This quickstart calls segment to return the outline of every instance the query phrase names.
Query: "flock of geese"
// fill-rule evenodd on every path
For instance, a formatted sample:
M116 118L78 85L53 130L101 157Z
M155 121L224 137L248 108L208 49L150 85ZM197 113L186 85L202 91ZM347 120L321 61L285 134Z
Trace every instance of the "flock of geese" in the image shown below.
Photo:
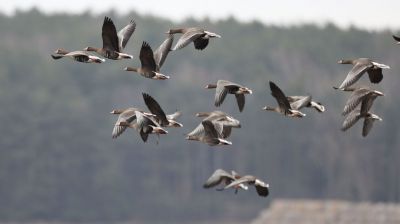
M369 78L372 83L378 83L383 79L382 70L391 68L367 58L361 58L353 60L339 60L339 64L350 64L354 66L339 87L332 87L339 90L353 92L345 105L342 115L347 115L342 126L343 132L353 126L359 119L364 118L362 136L367 136L375 120L382 120L379 116L370 112L374 100L379 96L383 96L383 93L366 86L352 87L354 83L361 78L363 74L368 73ZM222 37L217 34L198 27L171 29L165 34L169 35L164 41L154 52L147 42L143 42L140 51L139 58L141 63L141 67L125 67L124 70L134 72L146 78L157 80L163 80L171 78L161 73L160 70L169 53L184 48L192 42L196 50L203 50L208 46L210 39ZM112 132L112 138L117 138L128 128L133 128L138 132L142 140L146 142L150 134L160 135L169 133L165 128L172 127L184 127L176 120L182 113L178 111L171 114L166 114L158 102L147 93L143 93L143 99L149 111L148 112L139 108L132 107L124 109L114 109L111 114L119 115ZM105 63L105 58L113 60L128 59L133 59L133 56L123 52L129 40L136 28L136 24L133 20L118 32L113 22L109 17L105 17L102 28L102 38L103 44L102 48L87 47L82 51L74 51L70 52L64 49L55 50L56 55L51 55L55 60L67 57L79 62L88 63ZM186 139L197 141L213 146L233 144L227 139L231 134L233 128L241 128L240 121L225 112L216 110L211 112L200 112L195 115L203 119L194 130L187 134ZM288 96L271 80L269 84L272 96L277 100L277 107L264 106L263 110L276 112L286 116L300 118L307 115L301 111L304 107L313 108L319 112L325 112L325 107L319 102L314 101L310 95L300 95ZM221 184L225 185L218 190L234 188L236 194L239 189L247 190L249 185L255 186L258 195L265 197L269 195L269 185L257 177L250 175L241 176L234 171L230 173L221 169L217 169L204 184L203 188L210 188ZM252 94L252 90L239 84L225 80L218 80L216 84L209 84L204 87L208 89L215 89L215 96L214 103L217 108L223 103L228 94L235 95L240 113L244 110L246 94ZM174 34L182 34L173 48ZM393 37L400 45L400 37ZM92 51L104 58L91 54Z

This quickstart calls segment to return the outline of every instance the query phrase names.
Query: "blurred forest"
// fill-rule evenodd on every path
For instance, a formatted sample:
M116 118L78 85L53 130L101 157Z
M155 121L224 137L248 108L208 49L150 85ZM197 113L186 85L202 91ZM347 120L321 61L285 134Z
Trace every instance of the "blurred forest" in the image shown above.
M400 121L399 117L400 49L391 38L392 31L366 31L355 28L341 29L332 24L322 26L306 25L289 27L267 26L258 22L242 23L232 18L217 21L188 19L180 23L132 12L126 15L118 15L114 12L97 15L88 13L72 15L64 14L46 15L35 9L25 12L18 12L12 17L0 15L0 150L0 221L127 222L166 223L234 220L238 222L250 220L277 198L345 199L353 201L400 202ZM377 122L367 138L361 137L361 121L345 133L339 130L342 122L341 112L349 93L336 91L331 87L341 83L352 66L337 64L338 59L369 57L392 67L384 71L384 81L373 87L384 92L385 96L376 100L373 111L384 118L382 122ZM214 92L203 88L206 84L215 82L219 79L226 79L245 85L253 90L253 95L246 97L246 106L243 113L239 113L234 97L229 95L220 109L241 120L242 128L234 130L230 139L234 145L213 148L201 143L185 140L184 136L201 121L193 115L200 111L211 111L216 109L213 104ZM197 25L222 35L221 39L213 39L204 51L195 51L193 45L169 54L162 71L172 79L163 81L149 80L121 69L127 66L141 65L138 58L141 41L147 41L155 50L164 39L168 28ZM158 145L156 136L151 136L148 143L143 143L135 130L129 130L117 139L111 139L111 132L117 117L108 113L112 110L132 106L145 108L141 92L152 94L168 113L181 109L183 116L178 120L185 125L180 129L169 129L169 134L161 137ZM114 61L108 60L102 64L84 64L65 59L55 61L49 56L55 49L79 50L89 46L101 46L101 27L105 14L113 19L119 30L132 19L136 20L137 28L127 46L126 52L135 55L133 60ZM303 119L292 119L260 110L264 105L276 105L267 85L269 80L275 81L288 95L312 94L314 99L325 104L327 111L322 114L306 109L307 116ZM267 198L259 198L252 187L249 192L241 192L206 190L201 187L203 183L216 168L233 169L242 174L253 174L271 184L271 195ZM367 76L360 81L368 84Z

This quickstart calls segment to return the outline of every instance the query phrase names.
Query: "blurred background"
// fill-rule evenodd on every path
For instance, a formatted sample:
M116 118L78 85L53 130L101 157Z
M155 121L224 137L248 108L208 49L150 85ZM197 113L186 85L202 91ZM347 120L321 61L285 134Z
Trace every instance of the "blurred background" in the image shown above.
M332 200L346 201L343 206L347 208L358 203L384 203L392 206L400 201L400 122L399 118L400 50L390 35L399 33L399 1L370 1L281 1L277 2L249 1L234 4L230 1L204 1L196 3L181 1L69 1L64 3L44 1L1 1L0 24L0 223L54 222L68 223L250 223L277 201L282 213L295 210L281 205L294 200L301 206L311 199L323 203ZM384 81L372 87L386 94L375 101L373 111L384 119L376 123L367 138L361 137L361 121L346 132L339 131L343 120L341 113L349 93L335 91L332 87L341 83L352 66L337 64L338 59L368 57L392 67L384 71ZM185 135L201 121L193 115L198 111L214 111L214 91L204 89L204 85L224 79L245 85L253 90L253 94L247 97L245 110L240 114L233 96L228 96L220 109L240 120L243 128L234 130L230 139L234 145L225 147L210 147L204 144L185 140ZM166 37L164 33L171 27L200 26L222 35L221 39L212 40L204 51L195 51L191 45L168 56L162 72L172 77L169 81L153 81L121 69L127 66L140 66L138 58L141 43L146 40L155 50ZM135 130L128 130L116 140L111 138L112 129L117 117L108 112L133 106L144 108L141 92L150 93L169 114L179 109L183 114L179 121L185 125L180 129L169 129L169 134L158 139L152 136L144 144ZM89 46L101 46L101 28L104 16L112 17L118 31L132 19L138 24L125 51L134 55L134 60L108 61L102 64L83 64L66 59L55 61L49 56L57 49L79 50ZM309 109L304 119L292 119L260 110L263 106L276 104L267 85L269 80L274 81L289 95L311 94L315 100L323 103L327 110L323 115ZM219 191L202 189L202 184L216 168L256 175L269 183L271 194L266 198L259 197L253 188L246 192ZM398 207L387 217L400 217L400 211ZM367 77L363 77L360 82L369 85Z

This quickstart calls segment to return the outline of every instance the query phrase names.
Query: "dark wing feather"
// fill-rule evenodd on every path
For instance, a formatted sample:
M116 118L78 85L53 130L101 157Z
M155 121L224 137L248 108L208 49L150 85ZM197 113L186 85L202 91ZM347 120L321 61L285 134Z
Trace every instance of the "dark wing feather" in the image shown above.
M255 185L256 190L259 196L267 197L269 194L269 188L267 187L262 186L258 185Z
M236 99L239 109L240 112L242 112L244 108L245 102L245 95L243 94L235 94Z
M362 75L369 69L373 67L373 65L371 64L362 63L359 63L355 64L348 74L345 79L339 87L340 89L348 87L355 83L358 79L359 80Z
M143 42L140 52L140 59L142 68L146 68L152 71L156 71L156 64L154 59L153 52L151 48L147 42Z
M229 137L231 135L232 127L228 126L223 126L222 135L222 136L224 139Z
M115 26L113 22L109 17L105 17L104 20L102 28L103 50L104 49L113 51L117 51L118 53L119 49L118 38Z
M200 37L194 40L193 41L195 49L200 50L202 50L206 48L209 42L209 39L205 39L205 38Z
M392 34L393 39L397 41L398 42L400 42L400 37L393 35Z
M149 134L142 129L140 129L140 133L139 131L142 140L144 141L142 142L147 142L148 136Z
M367 71L368 73L369 78L372 83L377 83L381 82L382 78L383 80L382 68L372 68Z
M274 83L270 81L270 83L269 81L271 91L271 95L277 100L279 107L285 111L285 115L287 113L289 113L289 109L291 109L290 103L289 102L285 95L279 87Z
M136 28L136 23L133 21L135 20L131 20L129 24L119 31L117 35L118 35L119 43L119 52L122 52L126 45Z
M211 121L207 120L203 121L202 120L202 124L204 128L205 132L206 135L212 138L218 138L219 136L219 135L215 127L214 128L214 124Z
M146 93L142 93L144 101L146 105L152 114L156 115L159 121L161 126L166 126L170 123L169 122L164 112L161 107L155 99Z
M366 137L372 128L373 126L374 121L373 119L365 118L363 123L362 136L365 137Z

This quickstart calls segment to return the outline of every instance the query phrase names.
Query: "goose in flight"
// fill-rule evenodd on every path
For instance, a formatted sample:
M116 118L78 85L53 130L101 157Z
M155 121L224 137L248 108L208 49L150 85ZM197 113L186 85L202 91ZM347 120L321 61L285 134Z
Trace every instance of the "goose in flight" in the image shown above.
M112 133L112 138L116 138L120 136L126 129L128 125L126 124L135 123L136 121L136 116L135 112L138 111L144 113L149 116L153 116L152 114L144 112L143 110L137 108L131 107L130 108L122 109L117 109L110 112L112 114L119 115L117 120L114 126ZM120 123L124 123L126 125L124 126L120 125Z
M213 33L202 28L196 27L192 27L188 28L185 28L171 29L165 33L170 34L182 33L182 36L178 39L177 43L172 50L174 51L183 48L192 42L193 42L195 49L200 50L202 50L206 48L209 42L209 39L214 38L221 38L221 36L215 33Z
M136 72L142 76L148 78L156 80L163 80L168 79L171 77L165 75L158 72L160 66L156 63L153 52L151 48L148 43L144 42L143 43L140 52L139 58L141 63L141 67L137 68L133 67L125 67L124 70L127 71L131 71Z
M236 173L236 172L232 170L231 173L229 173L222 169L218 169L214 171L214 172L207 180L202 187L208 189L216 186L221 184L221 182L225 186L229 185L231 183L236 180L240 178L241 176ZM246 185L242 183L232 187L235 189L235 194L237 194L238 190L241 189L248 190L248 186L246 186ZM224 188L219 188L216 190L220 191L224 190Z
M366 101L374 100L377 96L385 96L382 92L375 90L365 86L360 86L362 87L349 87L342 89L345 91L351 91L352 93L345 105L342 115L346 115L348 114L356 108L361 102Z
M244 108L245 102L245 94L252 94L252 90L248 88L232 82L225 80L218 80L216 84L209 84L204 87L207 89L211 89L215 88L216 89L215 96L215 106L218 107L222 104L227 94L234 94L239 108L239 111L242 112Z
M65 50L66 49L57 49L54 53L58 55L53 55L52 53L51 57L55 60L57 60L65 57L70 58L75 61L81 62L84 63L101 63L105 62L105 59L92 55L91 55L84 51L74 51L70 52Z
M283 92L276 84L271 81L269 82L271 93L271 94L276 100L279 106L275 107L266 106L262 108L268 111L272 111L291 117L303 117L307 115L303 113L291 107L291 106L288 99Z
M156 135L163 134L167 134L168 132L159 125L153 118L153 117L139 111L135 111L136 123L120 122L116 125L128 127L136 129L139 133L144 143L145 142L146 142L149 134L158 134Z
M191 132L187 135L186 139L189 140L193 140L202 142L208 144L209 146L226 145L230 145L233 143L229 141L224 139L222 134L223 126L222 124L217 122L213 123L212 121L208 120L203 120L202 123Z
M127 59L132 59L134 56L122 53L126 45L136 28L136 24L132 19L129 24L122 29L117 33L115 26L113 22L109 17L105 17L102 28L102 36L103 48L87 47L83 50L88 51L93 51L106 58L114 60Z
M379 95L371 95L362 99L360 109L354 110L346 117L342 125L342 131L345 131L354 125L360 118L364 118L362 133L362 137L366 137L372 128L374 121L378 120L382 122L382 118L377 115L370 112L369 111L374 101L377 97Z
M362 75L366 73L367 72L371 83L379 83L383 78L382 69L389 69L391 68L387 65L381 64L371 60L372 59L366 58L357 58L359 59L349 60L339 60L338 63L341 64L349 64L353 65L352 69L350 70L345 79L342 83L338 88L338 89L343 90L343 89L352 85L360 79Z

